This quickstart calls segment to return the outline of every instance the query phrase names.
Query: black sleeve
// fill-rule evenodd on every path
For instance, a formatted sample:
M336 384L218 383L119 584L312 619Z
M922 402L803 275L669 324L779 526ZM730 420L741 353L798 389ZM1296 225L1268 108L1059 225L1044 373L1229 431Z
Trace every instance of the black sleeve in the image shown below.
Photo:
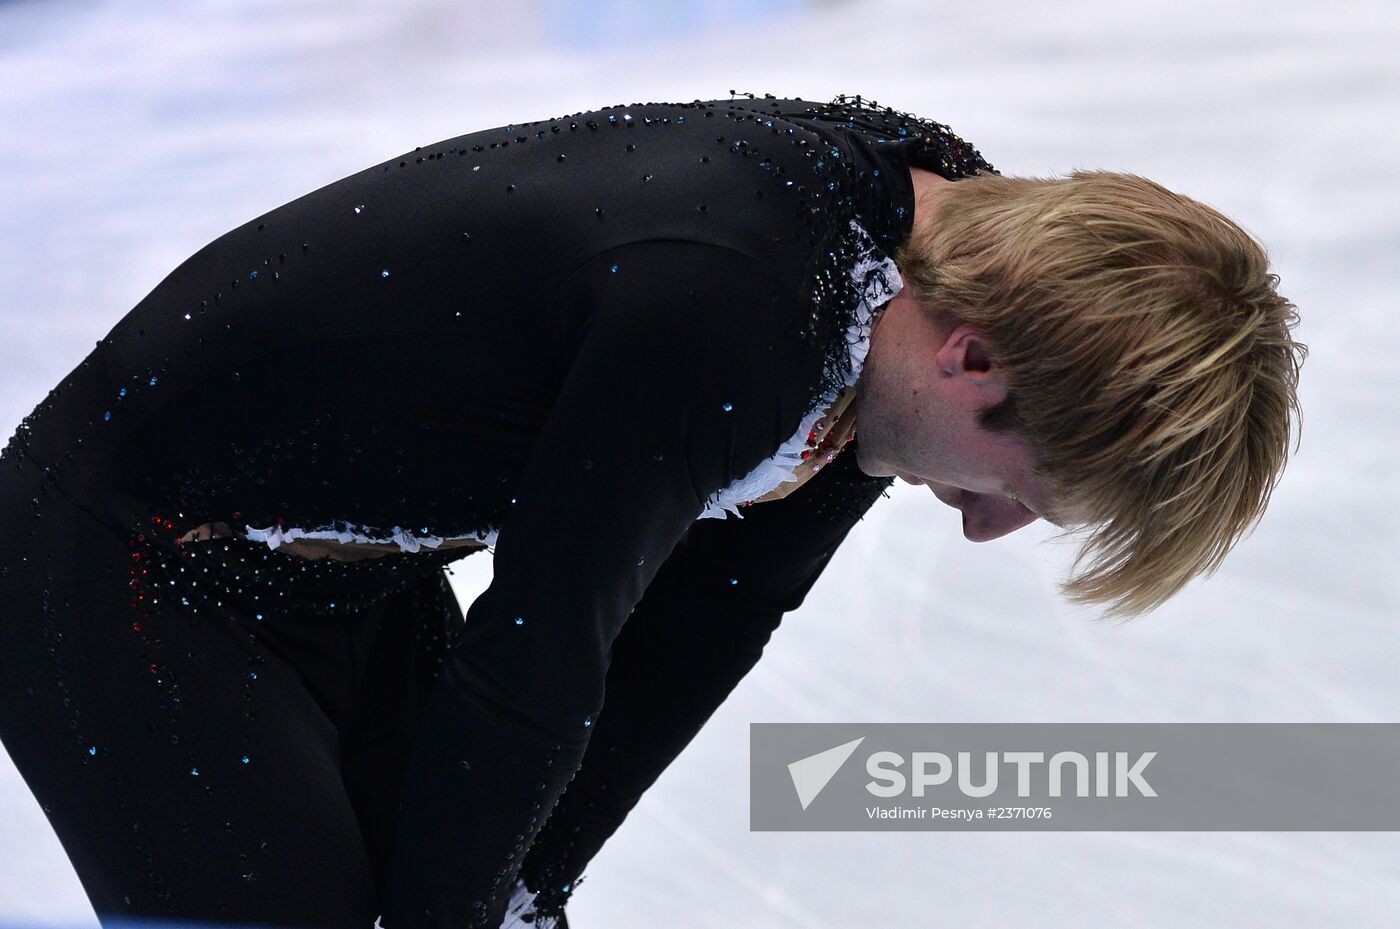
M725 247L675 240L647 240L607 250L580 267L553 295L567 341L578 345L558 397L537 439L496 542L493 581L468 609L462 637L450 652L419 724L405 782L381 924L387 929L499 925L520 863L554 804L579 767L602 707L612 644L636 604L712 493L747 474L798 429L819 361L791 331L803 317L795 281L781 279L764 263Z
M891 484L891 478L866 476L856 466L854 447L850 445L804 485L784 498L744 508L744 518L701 519L691 528L659 572L616 641L607 680L607 699L581 768L531 848L520 873L528 889L537 893L534 905L538 913L558 912L570 896L586 866L655 780L691 740L757 661L784 613L798 608L853 525Z

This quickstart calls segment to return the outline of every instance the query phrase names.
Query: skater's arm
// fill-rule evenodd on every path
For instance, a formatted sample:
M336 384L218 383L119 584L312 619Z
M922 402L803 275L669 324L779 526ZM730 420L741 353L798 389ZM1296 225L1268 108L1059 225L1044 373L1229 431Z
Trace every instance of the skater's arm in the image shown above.
M407 775L382 923L388 929L498 925L524 851L578 766L603 704L606 674L616 634L710 494L748 473L798 427L817 367L792 332L802 315L794 281L779 278L767 265L730 248L671 240L633 243L601 254L576 272L552 299L557 312L551 327L571 363L497 539L492 584L468 609L462 638L448 655L419 726Z
M758 659L785 612L798 608L849 531L890 484L892 479L865 476L856 466L854 447L849 447L807 483L787 497L745 508L743 518L697 520L662 568L617 639L607 679L608 702L596 726L582 766L531 849L520 874L530 889L539 893L534 905L545 913L562 907L586 866L650 786L685 747Z

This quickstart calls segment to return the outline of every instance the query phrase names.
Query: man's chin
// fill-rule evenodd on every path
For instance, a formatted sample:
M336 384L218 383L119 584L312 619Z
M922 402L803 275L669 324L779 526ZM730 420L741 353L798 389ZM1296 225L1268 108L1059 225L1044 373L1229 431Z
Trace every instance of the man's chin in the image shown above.
M935 482L926 482L929 487L940 501L951 507L961 510L966 502L966 492L959 488Z

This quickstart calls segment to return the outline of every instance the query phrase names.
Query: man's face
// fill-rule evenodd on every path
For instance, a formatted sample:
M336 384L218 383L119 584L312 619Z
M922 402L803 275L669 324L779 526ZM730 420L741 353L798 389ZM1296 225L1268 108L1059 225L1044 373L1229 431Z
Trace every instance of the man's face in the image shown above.
M870 349L858 383L856 399L857 465L871 476L897 476L908 483L928 486L941 501L962 511L964 536L977 543L1001 537L1058 510L1057 501L1047 499L1045 486L1033 476L1034 452L1027 441L1016 435L988 432L976 423L977 412L1000 401L1008 391L1003 373L989 358L985 337L967 323L951 330L940 326L917 303L907 286L886 305L872 333Z

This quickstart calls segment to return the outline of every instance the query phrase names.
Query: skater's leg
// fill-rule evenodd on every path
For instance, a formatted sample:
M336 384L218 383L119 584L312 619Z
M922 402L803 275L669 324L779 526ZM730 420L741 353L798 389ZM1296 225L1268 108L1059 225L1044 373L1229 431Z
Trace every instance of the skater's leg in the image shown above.
M378 890L382 892L392 848L395 820L415 726L448 649L460 634L464 616L442 568L423 575L413 585L385 600L377 624L363 627L357 650L363 657L350 720L342 729L344 783L359 820Z
M274 926L370 927L377 916L370 867L355 812L341 780L339 734L297 668L258 634L279 624L278 605L250 608L249 601L195 604L177 602L161 571L149 571L140 546L47 486L35 466L9 460L0 480L0 577L0 738L50 820L101 920L146 916Z

